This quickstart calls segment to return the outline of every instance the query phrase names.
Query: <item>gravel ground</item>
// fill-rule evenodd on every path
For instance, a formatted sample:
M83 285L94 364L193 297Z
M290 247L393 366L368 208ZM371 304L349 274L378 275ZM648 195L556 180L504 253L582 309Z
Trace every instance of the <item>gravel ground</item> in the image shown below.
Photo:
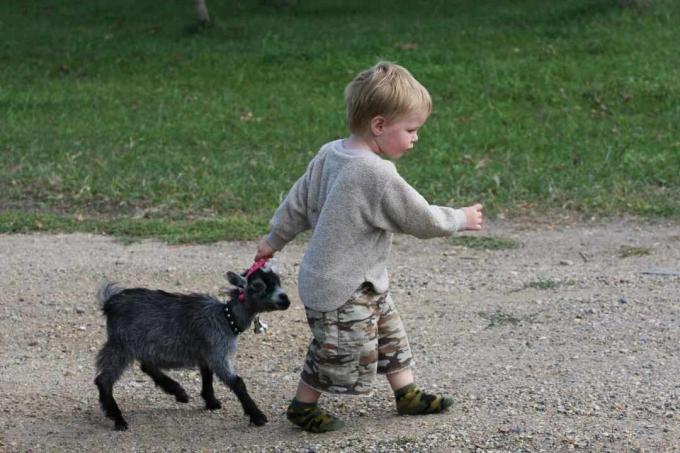
M60 235L0 235L0 450L11 451L151 451L499 451L680 451L680 226L672 223L642 224L628 220L573 225L491 224L483 234L513 240L523 245L514 249L476 250L442 239L422 241L407 237L396 237L391 266L393 295L403 317L417 361L416 378L423 387L452 393L457 402L447 414L423 417L398 417L385 379L378 379L372 397L324 398L325 405L347 421L344 431L317 436L303 432L285 421L284 409L293 395L309 335L296 287L296 271L305 246L294 242L277 258L284 283L295 302L288 311L263 317L271 326L266 335L243 334L236 364L252 394L271 421L262 428L250 426L234 396L220 383L215 386L224 408L205 412L200 395L200 374L193 370L169 372L187 388L192 400L183 405L159 391L136 367L127 371L116 387L116 397L130 425L129 432L112 432L112 422L102 415L93 382L95 354L105 339L104 321L93 298L99 283L105 279L166 290L217 293L226 270L245 270L256 246L249 242L226 242L203 246L172 246L152 241L124 245L109 237L82 234Z

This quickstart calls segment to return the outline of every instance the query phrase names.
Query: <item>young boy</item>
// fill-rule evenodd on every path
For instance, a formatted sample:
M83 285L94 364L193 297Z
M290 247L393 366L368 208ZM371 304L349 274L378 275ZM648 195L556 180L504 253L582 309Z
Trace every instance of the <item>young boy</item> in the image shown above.
M482 221L481 205L457 209L431 205L399 175L393 162L411 150L418 139L418 130L426 121L432 108L430 94L404 67L388 62L380 62L373 67L358 74L345 90L350 137L324 144L273 215L270 234L258 244L256 259L271 257L304 230L311 228L313 232L299 270L299 291L313 336L304 364L296 395L287 411L287 417L293 423L310 432L324 432L340 429L344 423L316 405L322 392L353 395L369 393L376 373L385 374L395 395L398 413L402 415L440 413L452 404L452 398L422 392L414 383L412 355L403 325L388 291L389 283L386 265L390 251L393 233L402 233L424 238L447 236L461 229L480 230Z

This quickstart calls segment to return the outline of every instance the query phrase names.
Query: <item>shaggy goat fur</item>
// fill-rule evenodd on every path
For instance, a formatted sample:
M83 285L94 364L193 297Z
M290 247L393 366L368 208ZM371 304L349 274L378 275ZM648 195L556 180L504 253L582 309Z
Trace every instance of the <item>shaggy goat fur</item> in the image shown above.
M126 289L114 283L104 284L99 290L97 298L107 319L107 341L97 355L97 376L95 380L101 404L106 416L115 421L115 430L126 430L128 426L113 396L113 386L128 366L136 359L141 363L141 370L150 376L157 386L180 402L187 403L189 398L182 386L164 373L161 369L199 367L202 377L202 396L208 409L217 409L222 406L215 397L212 382L213 372L235 393L251 423L261 426L268 420L248 394L245 385L232 366L232 357L236 349L237 334L247 329L256 314L261 312L287 309L291 302L281 288L279 278L269 267L255 271L247 277L229 271L228 280L238 288L230 291L230 299L226 304L207 295L199 294L176 294L142 288ZM244 294L243 300L239 301L239 294Z

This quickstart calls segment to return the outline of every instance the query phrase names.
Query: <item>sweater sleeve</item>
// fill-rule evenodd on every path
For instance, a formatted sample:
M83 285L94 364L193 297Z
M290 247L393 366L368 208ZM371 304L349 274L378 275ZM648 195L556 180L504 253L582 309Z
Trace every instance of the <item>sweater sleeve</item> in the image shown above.
M281 250L286 244L294 239L301 232L311 227L307 214L307 202L309 182L313 161L308 167L306 172L299 178L290 190L284 200L276 210L273 217L270 222L270 231L266 239L270 246L276 250Z
M375 212L374 225L379 228L395 233L402 233L411 235L422 239L436 237L447 236L465 228L467 223L464 210L432 205L400 176L392 166L391 174L386 175L386 183Z

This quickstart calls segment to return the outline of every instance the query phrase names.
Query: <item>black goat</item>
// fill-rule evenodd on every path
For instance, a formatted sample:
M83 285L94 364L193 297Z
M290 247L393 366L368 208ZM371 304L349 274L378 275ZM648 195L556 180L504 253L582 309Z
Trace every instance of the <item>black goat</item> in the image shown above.
M99 399L105 415L115 421L115 430L126 430L128 426L113 396L113 386L128 366L136 359L141 363L141 370L150 376L157 386L180 402L187 403L189 398L180 384L163 373L161 369L199 367L202 375L202 396L208 409L218 409L222 406L215 397L212 382L214 372L235 394L251 422L258 426L264 425L268 420L251 398L241 377L235 372L231 362L237 343L237 335L249 327L256 313L287 309L291 303L281 287L279 276L267 266L252 268L243 276L229 271L226 279L237 288L231 290L229 300L226 304L207 295L197 294L173 294L162 291L141 288L125 289L113 283L104 284L99 291L97 298L107 319L107 341L97 355L97 375L94 381L99 390Z

